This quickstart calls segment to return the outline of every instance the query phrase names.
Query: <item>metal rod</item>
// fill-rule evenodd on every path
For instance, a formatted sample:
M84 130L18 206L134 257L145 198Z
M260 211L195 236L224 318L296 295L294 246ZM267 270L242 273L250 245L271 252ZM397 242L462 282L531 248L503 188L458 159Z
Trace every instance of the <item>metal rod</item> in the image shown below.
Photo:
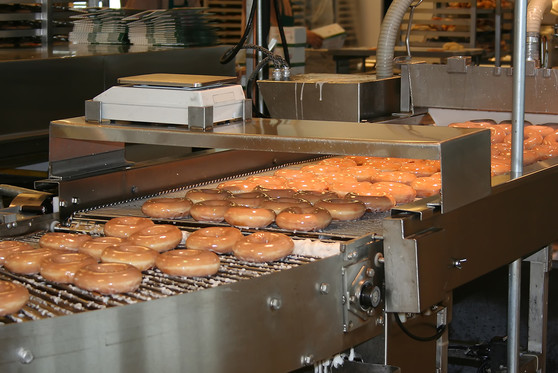
M517 0L515 4L515 10L513 70L513 99L512 122L512 144L511 177L516 178L521 176L523 172L523 134L524 120L526 47L526 24L527 0ZM509 266L508 314L508 326L507 365L509 373L519 373L520 310L521 288L521 257Z
M266 46L264 39L264 31L263 6L264 0L253 0L257 1L256 20L256 41L257 45L262 46ZM264 105L263 96L258 93L256 97L259 112L262 113L264 112ZM257 54L257 65L262 61L264 57L262 52L258 51ZM258 73L258 80L264 80L264 73L262 68Z
M496 0L495 17L495 38L494 42L495 58L495 66L500 68L501 64L501 37L502 15L501 0Z

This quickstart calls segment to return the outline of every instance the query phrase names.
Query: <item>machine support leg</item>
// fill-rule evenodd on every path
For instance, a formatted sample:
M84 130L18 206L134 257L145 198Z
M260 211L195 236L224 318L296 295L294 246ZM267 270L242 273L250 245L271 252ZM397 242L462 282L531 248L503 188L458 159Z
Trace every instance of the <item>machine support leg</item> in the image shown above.
M538 362L537 366L539 372L545 372L546 368L545 364L546 360L547 329L548 311L548 292L549 272L551 268L551 246L546 246L538 252L525 259L530 262L530 278L529 301L528 336L528 351L538 355Z
M508 278L509 282L508 293L508 330L507 353L507 367L509 373L519 373L519 345L520 323L520 302L521 296L520 292L521 284L521 258L509 265L509 273Z
M442 335L436 342L436 373L446 373L448 370L448 348L449 340L447 327L446 330ZM440 327L442 325L448 325L448 308L446 307L437 313L437 327Z

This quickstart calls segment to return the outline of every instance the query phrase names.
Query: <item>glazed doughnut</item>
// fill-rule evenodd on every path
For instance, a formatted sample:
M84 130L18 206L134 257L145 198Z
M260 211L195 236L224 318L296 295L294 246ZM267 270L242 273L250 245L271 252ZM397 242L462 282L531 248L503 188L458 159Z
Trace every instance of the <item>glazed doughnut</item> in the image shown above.
M0 316L6 316L14 313L20 310L27 302L29 298L29 293L25 286L18 284L6 281L0 281Z
M73 252L71 253L59 253L48 257L41 262L40 271L40 275L48 281L59 283L72 283L75 274L78 269L86 265L92 264L96 264L97 260L86 254L78 252Z
M465 121L467 122L458 122L449 124L448 127L461 128L479 128L481 127L479 123L470 121Z
M299 191L302 190L322 192L327 190L328 186L327 182L326 182L321 179L314 177L309 179L304 178L294 179L287 182L287 186L292 189Z
M144 246L134 245L124 243L120 245L111 246L104 250L101 257L101 261L104 263L125 263L133 266L139 270L143 271L153 267L158 254L158 252L149 248Z
M538 132L534 131L529 131L524 130L524 139L523 143L525 149L531 149L534 147L543 143L543 138ZM505 137L504 141L505 143L509 143L511 144L512 139L512 135L510 134Z
M264 208L273 210L276 215L282 211L288 208L293 207L310 207L312 206L310 202L301 199L293 198L277 198L275 199L267 200L262 203L261 207Z
M314 191L302 190L295 193L294 198L297 198L305 200L309 202L313 205L317 202L321 200L335 198L339 197L335 192L329 191Z
M429 176L438 171L439 171L439 166L436 166L436 164L426 161L420 160L415 160L417 161L407 162L402 165L399 171L404 172L408 172L412 173L417 177L424 177Z
M551 145L554 146L558 145L558 131L555 131L555 132L545 136L543 140L543 144L547 145Z
M378 171L397 171L401 168L402 164L402 163L389 158L385 158L381 159L370 159L365 162L364 166L369 166L374 168Z
M0 241L0 266L5 262L5 258L9 255L16 252L23 250L32 250L33 246L25 242L17 241L5 240L7 241Z
M543 160L558 156L558 146L543 144L544 145L539 145L534 147L532 150L537 152L539 155L539 160Z
M259 187L255 190L260 191L270 198L293 198L293 197L296 192L294 189L273 189L261 188Z
M399 204L412 202L416 197L416 192L413 188L408 185L400 183L394 182L380 182L372 184L372 188L376 189L381 192L385 192L386 194L390 194L396 201Z
M256 183L260 187L271 189L285 189L287 180L283 177L277 176L250 176L248 180Z
M335 199L330 199L319 201L315 205L316 207L320 207L326 209L331 215L333 220L356 220L363 216L366 210L365 204L358 200L354 199L344 199L339 198Z
M226 199L232 195L229 191L222 189L191 189L186 192L185 197L190 200L193 204L204 201L209 200L222 200Z
M163 272L175 276L188 276L199 277L212 275L218 272L220 265L220 260L217 254L206 250L200 250L189 249L185 250L174 250L163 253L156 259L156 266Z
M303 171L299 169L295 169L283 168L285 169L280 169L276 171L275 171L274 175L277 176L282 177L289 181L290 180L302 178L312 178L313 174L312 173Z
M270 232L257 232L244 237L235 244L233 250L234 255L241 260L252 262L269 262L281 259L292 253L294 248L294 243L292 239L286 235L280 233Z
M503 153L510 153L511 151L511 144L509 143L499 143L495 144L492 144L491 147L491 155L499 155Z
M343 170L348 174L354 176L357 180L358 181L370 181L372 177L374 177L378 172L375 168L368 166L356 166L352 167L349 167Z
M150 217L155 218L173 219L187 217L193 204L189 199L181 198L154 198L147 201L142 205L141 209L144 214Z
M334 157L332 158L327 158L322 160L318 162L318 164L323 165L330 165L337 166L341 168L353 167L357 165L357 162L353 159L345 157L343 158Z
M197 221L206 222L220 222L224 221L224 217L225 213L228 209L234 205L232 201L226 200L205 200L207 201L202 201L193 205L190 211L190 215Z
M363 203L366 207L366 211L373 212L383 212L388 211L396 205L396 201L392 196L387 194L383 195L359 195L354 193L350 193L345 196L346 199L354 199L358 200Z
M343 172L333 172L335 173L328 174L324 180L325 181L330 185L334 183L353 183L357 182L357 181L356 177Z
M42 260L43 260L52 255L63 252L59 250L54 250L47 248L38 248L36 249L23 249L11 254L7 256L4 263L4 267L13 273L24 274L34 274L39 273Z
M131 265L123 263L99 263L85 266L79 269L74 276L74 284L80 288L85 290L97 292L103 294L114 294L132 292L138 289L142 281L142 274L138 269Z
M331 214L325 209L311 206L309 207L291 207L284 210L277 215L276 219L276 223L280 228L295 231L304 231L302 232L320 230L328 226L332 219Z
M118 217L110 220L105 224L104 228L104 232L106 236L118 237L123 238L127 238L136 232L141 230L147 227L155 225L152 220L148 218L138 217Z
M124 239L117 237L97 237L83 243L81 247L77 250L80 252L88 255L96 259L96 260L100 260L102 252L108 247L122 243Z
M232 252L232 248L237 241L243 237L242 233L237 228L231 227L210 227L199 229L189 235L186 241L186 246L188 249L203 250L209 250L214 252L223 254Z
M441 189L441 179L434 177L422 177L418 178L411 183L411 187L416 190L416 196L420 198L429 197L435 195L439 193Z
M218 185L218 189L226 190L234 194L239 193L251 192L259 185L253 181L245 180L231 180L222 183Z
M55 232L53 233L47 233L42 236L39 240L39 246L41 247L53 249L57 250L58 249L76 251L83 243L92 239L90 235L80 234Z
M238 206L232 206L225 213L224 218L226 222L234 226L246 228L262 228L267 226L273 222L275 218L275 214L272 210L263 208L253 208Z
M358 189L366 186L362 184L370 186L372 184L367 181L358 182L357 180L352 182L339 182L333 183L329 185L329 190L332 191L342 198L347 194L353 192Z
M386 171L378 173L373 179L372 182L396 182L406 184L408 185L412 183L412 181L416 179L417 176L413 173L409 172L395 171L390 172Z
M370 159L372 157L362 156L357 156L354 155L350 156L346 156L344 157L352 160L357 164L355 165L360 166L364 164L366 160Z
M308 172L314 175L321 176L341 171L341 169L338 165L328 164L314 164L310 165L302 166L301 171Z
M266 199L266 195L259 191L252 191L254 192L242 193L238 193L229 198L229 201L233 202L237 206L242 206L246 207L257 208L261 206Z
M174 248L182 241L182 231L174 225L155 225L143 229L131 235L128 239L132 244L147 247L157 252L163 252Z
M526 126L523 128L527 131L531 131L539 133L543 138L548 135L552 134L555 130L552 127L544 125L528 125L530 126Z
M492 176L495 176L503 174L508 173L511 171L511 160L509 161L504 160L495 158L496 157L492 157L491 160L491 172Z

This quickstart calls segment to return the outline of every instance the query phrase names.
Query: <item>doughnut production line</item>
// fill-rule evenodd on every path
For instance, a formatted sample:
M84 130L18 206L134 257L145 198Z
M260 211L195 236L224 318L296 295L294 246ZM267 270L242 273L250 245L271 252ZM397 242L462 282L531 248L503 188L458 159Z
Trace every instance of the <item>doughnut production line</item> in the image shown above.
M555 157L524 167L519 178L508 174L491 177L490 130L447 127L448 123L476 119L513 120L517 110L509 89L517 79L509 68L472 66L467 58L450 58L447 65L430 65L410 60L402 62L400 78L380 72L374 77L298 76L289 81L260 81L260 89L273 118L252 118L252 103L221 79L185 76L169 82L166 75L134 77L86 102L84 116L52 121L50 128L49 178L35 183L35 191L1 185L3 194L14 196L11 205L0 210L0 237L35 243L47 231L103 234L103 225L114 216L142 216L141 205L152 196L183 196L187 188L211 188L223 181L270 174L283 167L304 165L329 156L357 155L441 160L442 189L439 195L400 205L384 213L368 213L358 221L336 222L319 232L287 232L273 224L265 230L285 232L295 240L295 253L278 262L253 264L222 254L219 273L205 278L168 276L156 269L145 270L140 288L132 293L104 295L46 281L39 275L16 275L0 267L0 279L24 284L32 296L20 312L0 318L0 371L55 372L76 370L201 372L290 371L327 371L338 357L346 362L332 371L403 372L448 372L448 325L452 318L452 290L520 259L530 262L528 345L515 358L522 372L545 371L548 282L551 259L550 244L558 239L557 225L553 215L558 208L554 185L558 185L558 168ZM537 124L558 123L558 107L554 93L558 84L557 71L528 64L522 85L525 89L525 119ZM190 155L134 161L127 158L126 148L131 144L196 148ZM180 219L153 219L157 223L174 224L187 233L208 225L184 217ZM353 361L353 347L364 362ZM518 341L511 334L509 346Z

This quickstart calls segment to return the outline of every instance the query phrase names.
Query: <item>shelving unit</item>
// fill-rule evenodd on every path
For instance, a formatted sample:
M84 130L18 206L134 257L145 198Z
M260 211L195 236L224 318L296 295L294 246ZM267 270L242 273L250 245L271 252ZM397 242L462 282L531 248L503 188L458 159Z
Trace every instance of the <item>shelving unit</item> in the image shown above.
M208 8L209 13L213 13L220 44L236 44L242 35L242 6L243 0L205 0L203 5Z
M484 2L477 4L477 0L464 0L458 3L435 0L426 0L416 8L412 27L410 45L420 47L442 48L446 42L456 42L467 48L483 48L488 56L496 54L498 48L511 49L511 33L513 18L513 9L509 5L501 8L501 17L496 17L496 8L479 7L478 5L486 6ZM409 13L407 13L402 24L400 41L403 46L408 24ZM501 39L505 45L496 45L494 41L499 39L495 34L497 27L497 22L500 22L501 30ZM494 2L494 6L501 5Z
M50 44L56 39L67 39L67 35L71 30L72 26L69 16L75 13L68 7L68 2L64 2L48 0L20 0L14 1L4 0L0 0L0 46L36 46L41 45L45 46Z

